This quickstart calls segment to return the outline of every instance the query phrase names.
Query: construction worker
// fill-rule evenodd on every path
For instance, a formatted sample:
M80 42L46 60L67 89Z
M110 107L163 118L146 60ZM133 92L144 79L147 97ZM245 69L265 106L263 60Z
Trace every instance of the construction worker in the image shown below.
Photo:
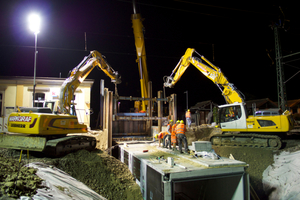
M181 123L176 126L176 135L179 147L179 149L180 153L184 153L182 151L182 142L184 142L185 152L186 153L188 153L187 140L185 135L186 129L185 124L184 126L184 121L182 120L179 122Z
M168 132L163 131L158 134L159 146L160 148L160 144L161 144L164 137L167 133Z
M164 136L163 141L163 147L168 147L168 145L170 150L171 148L171 135L173 123L173 120L170 120L168 125L167 126L167 134Z
M177 139L176 134L176 127L179 123L180 125L180 120L177 120L176 124L175 122L174 125L172 127L171 138L171 142L173 145L172 151L173 149L173 152L176 148Z
M185 115L186 117L186 119L187 123L189 129L191 125L191 113L189 109L188 109Z

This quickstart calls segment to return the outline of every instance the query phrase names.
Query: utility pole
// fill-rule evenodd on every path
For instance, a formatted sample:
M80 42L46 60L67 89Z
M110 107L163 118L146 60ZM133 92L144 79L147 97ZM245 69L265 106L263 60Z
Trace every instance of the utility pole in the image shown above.
M290 21L285 18L285 15L281 7L279 6L280 13L278 21L274 23L271 27L272 28L274 32L275 46L275 53L276 67L277 81L278 101L278 106L283 112L288 109L287 100L284 71L282 59L283 61L283 58L281 49L280 36L280 29L285 29L285 22L289 22Z
M183 92L186 94L186 110L188 110L188 91Z
M273 28L274 32L275 46L276 68L277 78L277 82L278 100L278 106L284 111L288 109L287 103L287 99L285 83L284 84L285 80L284 71L282 63L282 53L281 48L279 31L278 29L280 28L279 25L274 25Z

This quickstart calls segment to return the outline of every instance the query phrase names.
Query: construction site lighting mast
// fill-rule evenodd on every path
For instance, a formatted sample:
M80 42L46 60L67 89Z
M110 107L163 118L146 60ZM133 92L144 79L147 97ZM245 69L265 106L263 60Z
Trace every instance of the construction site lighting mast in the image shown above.
M140 80L141 92L141 97L146 98L148 98L148 81L149 81L147 68L146 61L145 40L144 42L144 27L142 23L143 19L142 19L140 14L137 14L135 0L133 0L133 10L134 14L132 14L131 18L132 22L136 48L137 58L136 62L138 63ZM142 101L142 111L146 112L147 101Z
M35 97L36 79L36 71L37 53L38 53L37 48L37 35L40 31L40 27L41 21L39 15L35 14L30 14L28 18L29 24L29 29L34 33L35 37L35 45L34 62L34 75L33 92L33 108L35 105Z

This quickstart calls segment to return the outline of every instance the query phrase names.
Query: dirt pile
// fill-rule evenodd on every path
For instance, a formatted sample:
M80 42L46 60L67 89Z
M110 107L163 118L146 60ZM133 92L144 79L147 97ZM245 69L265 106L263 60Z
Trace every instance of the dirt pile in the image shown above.
M273 157L274 153L272 150L268 150L256 148L250 148L246 147L242 148L238 147L221 147L213 146L213 148L217 154L221 156L222 157L227 157L227 158L231 155L237 160L243 161L247 163L250 167L247 167L245 171L249 174L250 178L250 183L261 200L262 199L268 199L268 196L263 189L263 182L262 184L263 173L266 168L274 162Z
M239 147L225 146L213 146L213 148L218 155L222 157L227 157L227 158L231 155L237 160L246 162L249 166L245 170L249 175L250 179L250 183L260 199L268 199L269 193L272 191L264 191L262 180L264 171L271 165L274 163L274 155L276 155L283 151L287 151L292 152L300 150L300 138L297 140L292 139L290 140L283 140L283 145L282 149L277 151L269 150L262 148ZM215 134L221 134L220 129L203 126L197 127L192 130L188 130L187 134L186 134L189 142L202 140L203 141L208 141L211 136Z
M80 181L86 185L99 194L108 199L142 199L142 198L139 186L135 183L134 178L126 165L115 158L111 156L106 153L99 150L91 152L84 150L82 150L75 153L69 154L62 158L57 160L56 167L66 172L76 179Z
M273 164L273 156L274 152L271 150L252 148L246 148L219 146L213 146L213 148L218 155L222 157L229 157L231 153L235 159L246 162L250 166L246 168L246 170L250 177L250 183L261 199L266 199L267 197L263 190L262 177L263 172L269 165ZM186 133L189 145L191 145L192 141L210 141L209 138L213 135L222 133L221 129L202 125L203 126L196 127L191 130L188 130Z
M99 194L108 199L128 199L138 200L142 199L140 188L135 182L133 177L126 165L115 158L100 150L96 150L91 152L84 150L82 150L77 152L69 154L67 156L60 158L38 158L31 156L27 160L25 155L21 162L21 166L31 162L40 162L57 167L79 181L80 181ZM23 187L19 184L22 182L17 182L20 186L19 190L16 192L9 192L13 189L7 189L7 184L13 186L8 188L14 188L14 185L10 182L14 181L19 168L19 159L20 151L0 149L0 157L1 167L5 166L13 172L9 179L5 175L4 170L1 169L0 175L1 187L2 188L0 196L10 196L15 198L20 195L29 196L33 195L41 182L41 181L38 177L34 175L35 169L23 167L22 170L26 169L28 171L32 173L33 178L25 176L25 172L20 172L24 178L22 180ZM33 180L36 180L35 184L31 184Z
M192 145L192 142L195 141L210 141L210 137L217 134L221 134L222 133L221 129L213 127L211 127L207 125L200 125L202 126L193 127L188 129L186 133L186 136L188 141L188 145Z
M2 196L6 196L14 198L18 198L20 196L28 196L28 197L32 196L36 193L36 189L40 187L41 185L42 179L35 175L37 169L19 166L19 162L14 159L7 158L0 155L0 197Z

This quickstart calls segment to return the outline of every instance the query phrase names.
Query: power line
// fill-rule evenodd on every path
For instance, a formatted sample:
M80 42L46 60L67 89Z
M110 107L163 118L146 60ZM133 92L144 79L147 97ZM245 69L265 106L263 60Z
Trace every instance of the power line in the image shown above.
M183 9L176 8L172 7L170 7L159 5L155 5L146 3L142 3L138 2L138 4L151 7L161 8L171 10L183 12L192 13L197 14L210 16L224 18L229 18L231 17L222 16L206 13L202 13L194 11ZM128 3L132 3L131 1L123 0L118 0L120 1Z
M196 5L198 6L202 6L214 8L226 10L236 11L246 13L263 15L270 16L275 16L275 14L271 13L262 12L251 10L247 10L235 8L212 5L195 2L190 1L178 0L174 0L175 2L179 2L179 3ZM204 15L215 17L222 18L234 19L236 17L230 17L222 15L217 15L209 13L205 13L197 11L192 11L189 9L190 10L179 8L171 7L172 4L170 3L166 6L154 4L145 3L137 2L137 4L151 7L162 8L167 10L171 10L183 12L191 13L195 14ZM124 0L119 0L119 1L128 3L132 3L132 1ZM167 3L163 1L162 1L160 2Z
M86 50L84 49L65 48L51 47L42 47L41 46L37 47L38 51L39 49L50 50L63 51L67 51L86 52ZM132 53L116 52L101 50L97 50L103 54L112 54L121 55L136 56L136 53ZM0 47L4 47L21 48L30 48L30 49L34 48L34 46L30 46L14 45L0 45ZM155 55L147 54L147 57L152 57L169 58L174 59L174 58L178 59L178 57L169 56ZM87 50L88 52L93 50Z

